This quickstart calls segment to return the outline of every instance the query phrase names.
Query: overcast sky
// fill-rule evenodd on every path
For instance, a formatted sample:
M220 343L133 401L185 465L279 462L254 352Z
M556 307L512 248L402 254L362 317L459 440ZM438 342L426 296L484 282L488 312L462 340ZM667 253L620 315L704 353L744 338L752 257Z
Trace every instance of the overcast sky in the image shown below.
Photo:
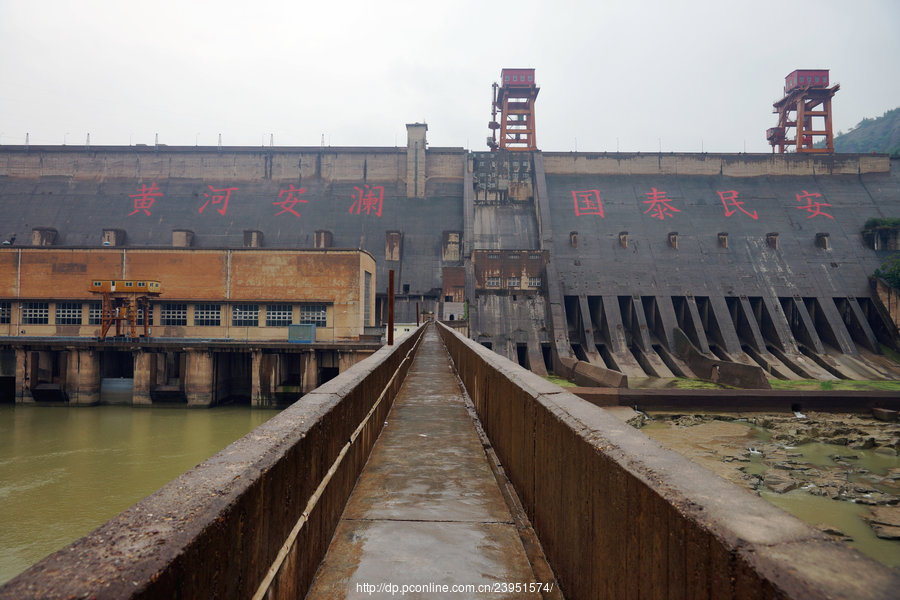
M207 0L0 0L0 144L23 144L28 131L31 144L84 144L89 132L92 145L152 144L187 145L215 145L221 132L224 145L265 145L304 146L342 146L405 146L405 123L427 122L429 145L486 149L492 85L503 67L534 67L540 91L536 106L537 144L543 151L600 151L769 152L764 130L777 122L771 104L782 96L784 77L795 68L827 68L840 88L833 105L835 133L900 105L900 0L817 0L811 3L758 0L581 1L483 0L471 1Z

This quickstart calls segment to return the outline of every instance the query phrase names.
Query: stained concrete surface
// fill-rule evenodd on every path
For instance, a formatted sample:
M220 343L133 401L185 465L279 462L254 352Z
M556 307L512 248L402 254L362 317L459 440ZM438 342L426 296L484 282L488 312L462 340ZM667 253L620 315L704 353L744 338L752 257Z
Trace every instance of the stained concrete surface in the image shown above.
M348 503L307 599L393 597L390 586L443 585L537 583L512 518L488 463L445 349L433 327L426 334L380 437ZM464 597L483 598L510 597L500 593L437 593L426 590L407 592L406 598ZM538 593L517 595L517 597L541 597Z

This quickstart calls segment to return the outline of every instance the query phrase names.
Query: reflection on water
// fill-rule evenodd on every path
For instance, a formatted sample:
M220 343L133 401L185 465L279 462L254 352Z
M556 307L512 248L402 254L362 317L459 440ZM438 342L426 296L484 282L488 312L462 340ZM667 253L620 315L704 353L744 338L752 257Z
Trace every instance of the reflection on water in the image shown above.
M275 415L278 411L243 407L226 407L197 410L180 408L135 408L120 406L81 407L0 406L0 560L0 585L45 556L87 533Z

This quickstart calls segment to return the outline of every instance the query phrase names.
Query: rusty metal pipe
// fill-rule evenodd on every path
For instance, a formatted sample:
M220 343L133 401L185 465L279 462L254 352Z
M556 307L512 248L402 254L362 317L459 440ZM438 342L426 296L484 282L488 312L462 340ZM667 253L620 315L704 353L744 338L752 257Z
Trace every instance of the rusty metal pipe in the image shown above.
M387 343L389 345L393 345L394 341L394 270L390 269L389 274L388 301L388 320Z

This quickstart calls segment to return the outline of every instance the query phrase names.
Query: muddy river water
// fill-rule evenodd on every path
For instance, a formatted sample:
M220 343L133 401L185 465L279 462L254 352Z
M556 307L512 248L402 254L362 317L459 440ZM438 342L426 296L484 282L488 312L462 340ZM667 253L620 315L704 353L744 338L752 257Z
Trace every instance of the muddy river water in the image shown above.
M113 406L74 408L0 405L0 585L37 561L88 532L278 413L274 410L227 407L199 410ZM669 417L657 415L641 429L653 438L839 538L888 565L900 569L900 538L900 517L900 459L896 456L900 426L848 415L819 415L810 413L802 419L789 415L694 415ZM872 521L872 510L882 512Z
M238 407L221 407L198 410L179 408L134 408L122 406L80 407L76 408L0 405L0 574L0 585L47 555L85 534L274 416L278 411Z
M815 413L770 415L748 414L712 415L708 414L674 415L650 414L652 421L634 422L644 433L722 476L748 489L801 519L887 565L900 569L900 459L897 455L900 444L900 424L880 422L868 416Z

